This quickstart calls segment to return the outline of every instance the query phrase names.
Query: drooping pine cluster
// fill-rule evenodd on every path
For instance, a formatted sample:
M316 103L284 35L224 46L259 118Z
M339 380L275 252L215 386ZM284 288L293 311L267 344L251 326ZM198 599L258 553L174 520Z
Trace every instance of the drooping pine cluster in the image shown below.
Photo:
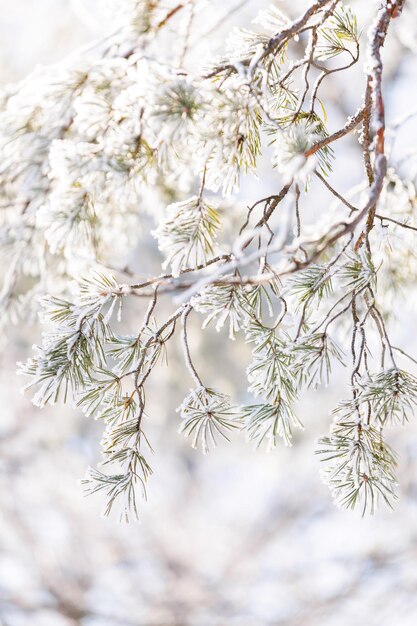
M123 518L137 515L137 493L144 493L151 470L148 460L150 446L143 428L148 378L164 355L168 341L177 331L182 333L185 363L196 385L179 408L180 430L205 452L235 429L244 431L247 438L270 449L280 444L291 445L294 429L302 427L295 405L304 388L328 384L334 362L351 367L349 398L338 406L330 434L322 439L318 450L326 463L323 475L339 505L373 511L379 499L391 504L395 496L395 455L384 440L386 426L407 421L417 400L417 379L396 364L405 354L391 343L387 329L387 295L409 289L415 269L411 215L416 201L412 175L403 181L385 155L380 135L386 131L380 105L380 52L397 3L383 2L367 37L362 37L353 10L338 0L318 0L294 20L272 5L255 19L253 30L234 30L226 46L226 54L201 66L186 62L191 31L201 28L200 2L196 0L177 5L159 1L124 0L120 29L81 58L74 57L58 68L38 71L22 83L5 89L0 120L2 199L1 249L9 261L1 299L4 319L17 318L43 297L43 315L50 327L34 355L21 369L37 389L33 400L39 405L73 398L87 414L104 421L102 466L91 470L84 482L88 491L106 493L106 512L118 507ZM202 316L203 328L210 323L247 343L253 352L246 376L254 402L243 407L203 381L193 362L187 331L188 318L194 312ZM341 130L330 132L326 126L325 89L333 74L357 64L363 47L373 61L364 80L364 103ZM330 185L331 170L337 166L331 144L361 128L359 158L364 160L364 184L350 194L341 195ZM156 224L150 229L163 258L162 273L134 283L126 266L129 251L145 239L150 219ZM241 181L261 171L268 159L280 188L242 211ZM143 321L128 334L120 334L117 323L126 301L133 304L137 295L150 301ZM315 222L304 223L302 206L316 180L332 200ZM183 18L182 41L173 60L171 24L177 28ZM129 275L129 285L116 280L117 267ZM69 298L68 282L77 277ZM172 310L162 304L168 295Z

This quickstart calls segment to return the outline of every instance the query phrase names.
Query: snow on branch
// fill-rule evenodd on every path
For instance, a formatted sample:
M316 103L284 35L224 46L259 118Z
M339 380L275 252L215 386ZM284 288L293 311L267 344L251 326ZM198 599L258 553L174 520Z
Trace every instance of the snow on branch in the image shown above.
M415 193L412 181L401 177L389 153L384 101L385 79L382 52L394 18L400 23L404 0L383 0L369 25L341 0L315 0L295 19L275 7L261 12L250 28L233 30L219 59L200 59L194 48L204 34L205 2L169 2L126 0L115 3L117 30L102 42L56 66L43 69L3 91L0 118L0 141L2 150L0 247L8 260L0 301L5 327L41 305L46 329L41 343L20 370L35 389L34 402L39 405L70 400L104 424L101 468L91 468L84 482L87 492L104 494L106 515L116 509L123 520L139 516L138 495L146 495L151 447L144 430L149 382L157 365L163 364L173 335L182 333L184 364L195 384L180 406L180 431L205 452L237 430L269 449L293 443L301 426L295 403L303 389L331 383L334 365L349 367L350 381L346 396L335 411L330 433L321 439L318 450L324 462L323 476L339 506L373 512L380 500L391 506L396 497L396 455L384 440L387 427L409 420L417 400L417 378L396 363L407 354L391 344L387 302L415 285ZM203 329L212 322L219 333L227 325L230 338L247 343L253 352L245 374L254 400L241 406L210 384L194 362L193 335L188 332L189 321L201 316ZM356 111L347 111L342 126L331 128L326 112L330 91L342 75L347 82L364 52L366 57L361 104ZM364 174L360 189L337 191L330 178L342 161L336 146L349 141ZM262 185L266 166L277 190L266 196ZM317 215L309 207L319 185L324 203ZM137 280L128 260L136 247L141 264ZM244 198L250 183L259 195L248 207ZM137 322L143 301L149 304Z

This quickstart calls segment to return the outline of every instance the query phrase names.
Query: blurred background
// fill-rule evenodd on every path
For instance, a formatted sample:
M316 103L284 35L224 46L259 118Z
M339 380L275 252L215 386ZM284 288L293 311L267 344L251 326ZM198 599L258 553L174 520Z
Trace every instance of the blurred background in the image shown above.
M400 499L393 513L382 509L373 517L362 519L359 514L336 510L326 487L320 482L318 458L314 454L317 438L328 429L331 410L345 393L345 373L336 376L331 387L303 395L297 411L305 426L290 449L282 447L269 454L255 450L238 438L205 457L189 447L189 442L177 434L178 420L175 410L192 383L180 362L178 345L171 348L169 369L162 366L152 380L151 407L147 431L155 451L148 503L142 505L141 523L127 526L100 517L101 501L84 497L77 481L97 459L101 425L86 419L75 407L54 407L39 411L19 392L21 381L15 376L15 362L28 356L32 343L39 340L40 330L36 325L28 329L13 328L0 354L0 622L1 626L276 626L414 626L417 622L417 430L413 422L404 430L392 430L389 441L399 452ZM79 46L108 33L110 26L100 10L100 0L0 0L0 83L20 80L39 64L55 63ZM386 86L387 114L389 122L407 113L417 94L417 16L414 0L409 0L404 29L397 26L385 53L388 80ZM247 348L208 328L202 337L195 319L193 352L200 373L213 385L241 400L245 398L245 379L241 365L249 360ZM343 76L336 79L330 93L329 128L337 128L356 110L363 83L360 63L347 84ZM247 24L264 2L229 2L214 2L218 16L240 7L199 45L201 54L215 50L224 35L234 24ZM415 310L411 301L394 303L402 316L391 324L394 341L416 355ZM399 158L415 144L417 126L411 121L398 136L393 158ZM355 165L348 145L338 155L352 186L363 174ZM376 2L354 3L364 25ZM306 5L305 1L279 2L293 16ZM330 199L317 189L311 210ZM256 190L248 183L241 193L244 204ZM274 181L261 178L266 196ZM150 242L148 254L155 254L156 243ZM221 351L222 360L212 358Z

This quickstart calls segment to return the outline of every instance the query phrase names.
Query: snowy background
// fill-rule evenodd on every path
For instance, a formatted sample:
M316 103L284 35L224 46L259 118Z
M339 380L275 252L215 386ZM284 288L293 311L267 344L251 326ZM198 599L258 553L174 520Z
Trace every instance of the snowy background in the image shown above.
M0 625L5 626L247 626L413 626L417 623L417 427L391 433L391 442L399 451L400 499L394 512L382 511L370 518L336 510L319 476L319 463L314 454L317 437L328 429L330 411L343 393L343 376L328 389L304 395L298 410L307 429L296 438L294 447L264 454L237 440L204 458L178 435L175 409L191 382L179 368L161 369L155 382L149 434L155 451L148 503L143 505L141 523L125 526L100 518L100 501L84 498L77 482L98 455L99 427L74 410L59 407L37 411L19 392L20 380L15 378L15 361L27 357L31 343L40 337L36 325L29 331L11 331L8 344L1 349L0 424ZM109 25L99 14L100 0L0 0L0 82L20 80L38 64L51 63L108 31ZM235 365L248 357L243 347L226 345L226 333L207 332L197 350L198 365L216 386L234 394L243 393L244 381ZM387 117L391 121L407 112L417 93L417 61L410 51L399 55L400 45L395 41L385 54L391 82L387 95ZM336 129L356 107L361 88L359 72L347 86L342 78L329 97L335 100L329 123ZM409 352L417 353L412 303L396 303L403 315L394 328L395 345L406 345ZM395 148L399 156L415 142L416 127L411 124L401 134ZM253 15L261 3L249 2L224 27ZM401 38L410 47L417 44L416 31L411 26ZM358 174L346 152L346 165L354 183ZM220 366L210 356L220 350L226 355ZM213 44L213 36L200 45L201 53ZM293 15L306 2L291 2Z

